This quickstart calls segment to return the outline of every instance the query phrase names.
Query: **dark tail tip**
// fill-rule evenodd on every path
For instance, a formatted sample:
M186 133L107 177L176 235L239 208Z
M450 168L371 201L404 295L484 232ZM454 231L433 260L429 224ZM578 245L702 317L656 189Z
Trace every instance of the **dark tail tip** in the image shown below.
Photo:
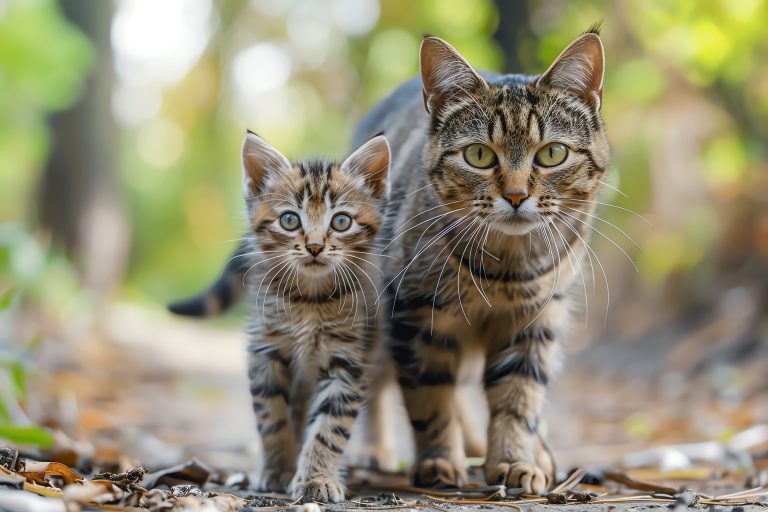
M195 298L189 300L176 302L168 305L169 311L177 315L195 317L201 317L206 316L206 311L205 302L199 298Z

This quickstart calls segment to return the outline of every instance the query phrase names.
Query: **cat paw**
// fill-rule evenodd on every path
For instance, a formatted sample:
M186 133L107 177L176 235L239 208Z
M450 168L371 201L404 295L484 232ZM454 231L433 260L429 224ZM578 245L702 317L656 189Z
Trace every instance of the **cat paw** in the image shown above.
M291 485L291 496L295 499L301 499L302 503L322 502L323 503L337 503L343 501L345 497L344 489L342 485L333 479L319 477L304 481L295 481Z
M265 472L259 479L257 486L257 491L260 492L282 493L287 490L293 476L293 474L289 472Z
M419 461L414 473L414 485L418 487L459 487L463 486L467 479L466 471L463 467L456 465L447 459L440 457L426 458Z
M513 488L522 488L524 494L543 495L546 491L548 487L547 476L543 470L537 466L522 462L506 463L502 462L486 467L486 479L489 484L501 484Z

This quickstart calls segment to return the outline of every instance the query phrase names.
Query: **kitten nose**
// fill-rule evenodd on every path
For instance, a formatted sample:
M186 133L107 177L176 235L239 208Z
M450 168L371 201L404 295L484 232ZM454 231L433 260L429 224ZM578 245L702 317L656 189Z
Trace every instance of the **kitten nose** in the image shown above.
M503 194L504 198L512 205L516 211L524 201L529 198L528 192L522 191L515 191L513 192L508 192Z
M305 245L307 250L311 255L315 257L319 255L325 247L324 243L320 242L310 242Z

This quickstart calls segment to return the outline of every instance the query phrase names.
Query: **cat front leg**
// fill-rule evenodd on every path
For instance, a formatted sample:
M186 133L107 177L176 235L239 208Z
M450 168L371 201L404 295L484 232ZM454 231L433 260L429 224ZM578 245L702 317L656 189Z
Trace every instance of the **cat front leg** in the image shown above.
M528 326L506 341L492 348L489 354L484 379L490 412L487 455L485 467L487 483L492 484L504 484L510 487L522 487L527 494L544 494L553 482L555 471L554 461L538 431L539 420L544 402L546 389L555 365L560 347L560 311L555 307L546 310Z
M419 316L400 313L391 321L389 341L390 352L396 365L406 407L416 442L417 460L413 475L414 484L418 486L461 486L467 479L461 429L455 406L454 396L457 372L461 355L459 343L454 335L436 331L430 334L429 325L422 329L418 327Z

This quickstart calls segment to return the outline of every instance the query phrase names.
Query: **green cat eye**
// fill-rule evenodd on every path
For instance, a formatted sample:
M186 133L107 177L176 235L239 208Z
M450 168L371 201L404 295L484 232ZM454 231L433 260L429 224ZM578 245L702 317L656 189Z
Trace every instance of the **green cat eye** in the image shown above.
M296 213L292 212L285 212L280 216L279 221L282 228L288 231L293 231L300 227L301 223L299 217Z
M486 145L476 143L468 146L464 149L463 153L465 161L470 165L476 168L484 169L492 167L498 162L497 157L493 151Z
M352 224L352 220L350 216L344 213L338 213L332 218L331 223L331 227L335 230L341 232L348 230Z
M561 164L566 158L568 154L568 150L566 146L560 143L550 143L539 149L535 156L535 163L543 167L552 167Z

